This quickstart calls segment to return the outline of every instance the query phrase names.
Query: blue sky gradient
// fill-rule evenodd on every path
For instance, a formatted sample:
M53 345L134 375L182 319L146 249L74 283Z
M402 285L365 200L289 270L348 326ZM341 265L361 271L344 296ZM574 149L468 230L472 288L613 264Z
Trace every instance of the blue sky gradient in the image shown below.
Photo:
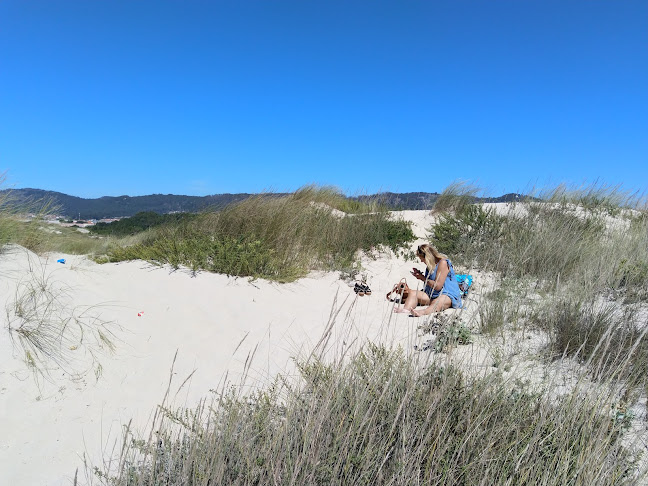
M7 171L10 186L48 189L83 197L163 193L201 195L230 192L291 191L309 183L337 186L346 193L440 191L455 179L471 180L493 196L563 182L577 185L596 181L642 192L648 187L648 1L557 0L423 1L242 1L55 1L6 0L0 3L0 171Z

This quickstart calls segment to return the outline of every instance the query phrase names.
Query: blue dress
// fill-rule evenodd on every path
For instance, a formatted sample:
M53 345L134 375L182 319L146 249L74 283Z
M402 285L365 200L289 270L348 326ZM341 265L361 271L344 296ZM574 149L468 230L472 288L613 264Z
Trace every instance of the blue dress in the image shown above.
M462 308L461 291L460 291L456 276L453 266L449 259L446 259L449 269L448 275L446 277L443 288L439 291L434 289L430 286L426 285L424 290L431 300L436 298L440 295L447 295L451 300L453 308ZM425 276L425 280L435 280L438 268L438 262L433 272L430 274L428 269L426 269Z

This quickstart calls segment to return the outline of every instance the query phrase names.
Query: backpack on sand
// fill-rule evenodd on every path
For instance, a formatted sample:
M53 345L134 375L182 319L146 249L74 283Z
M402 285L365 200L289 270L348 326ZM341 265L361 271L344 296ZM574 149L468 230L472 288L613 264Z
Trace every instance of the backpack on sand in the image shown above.
M463 297L467 296L468 293L473 281L473 277L471 275L463 274L457 274L456 277L462 296Z

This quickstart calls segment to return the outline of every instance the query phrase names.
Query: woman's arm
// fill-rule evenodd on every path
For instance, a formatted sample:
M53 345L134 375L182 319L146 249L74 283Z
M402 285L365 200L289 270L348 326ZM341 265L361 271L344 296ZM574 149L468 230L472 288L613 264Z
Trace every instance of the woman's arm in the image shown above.
M429 275L430 275L431 271L427 268L426 269L425 273L424 273L419 270L415 268L414 267L414 272L412 272L419 280L423 281L426 287L430 287L432 290L434 285L434 280L431 279Z
M449 267L447 262L448 261L444 259L439 262L437 270L436 278L433 282L433 287L435 291L440 291L442 290L447 276L449 272Z

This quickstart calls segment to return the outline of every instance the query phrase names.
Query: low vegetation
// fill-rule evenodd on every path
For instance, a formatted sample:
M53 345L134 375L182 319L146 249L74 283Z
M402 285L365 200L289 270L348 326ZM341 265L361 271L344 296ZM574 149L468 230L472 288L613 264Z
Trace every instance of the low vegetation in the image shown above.
M116 470L95 470L95 478L110 485L305 484L449 484L506 484L599 485L631 484L635 457L620 443L625 423L599 410L600 404L609 399L582 388L553 401L546 393L528 390L521 382L504 380L498 373L484 378L469 378L453 367L428 366L401 353L372 345L345 363L326 364L314 359L299 364L301 382L288 384L282 379L266 390L242 397L231 391L222 391L212 402L190 412L161 407L155 429L161 432L149 443L129 434Z
M450 254L456 262L467 267L493 272L502 279L499 287L483 297L479 310L481 331L493 334L506 327L506 323L547 333L551 343L546 355L555 360L567 355L587 364L595 376L617 376L634 382L644 380L648 369L648 342L646 338L645 309L640 304L648 301L648 214L628 207L639 205L633 195L624 195L615 188L590 187L569 193L563 186L546 192L548 201L540 202L532 198L510 205L503 211L477 205L461 206L455 210L442 213L437 224L430 228L431 237L441 251ZM620 370L620 365L629 355L633 358Z
M291 281L313 269L344 270L352 267L360 250L369 251L378 247L401 248L414 238L408 222L391 220L388 212L378 207L350 200L332 190L307 187L291 195L279 198L262 195L250 198L217 212L205 213L151 230L139 244L128 246L115 246L108 254L110 261L141 259L160 264L169 264L174 267L185 266L194 271L203 270L241 276L261 277L279 281Z
M109 223L99 222L90 228L91 234L96 235L119 237L137 234L152 228L164 225L185 222L189 223L198 216L194 213L182 213L160 214L150 211L138 213L131 217Z
M431 238L440 251L452 255L454 261L466 267L498 272L504 277L526 278L533 279L545 288L554 289L568 283L573 284L583 291L621 290L633 286L631 293L645 291L648 280L648 215L644 212L626 210L610 221L595 207L577 206L563 198L560 203L528 201L509 205L504 212L479 205L465 205L455 211L441 213L439 222L430 229ZM608 200L603 193L599 199Z

